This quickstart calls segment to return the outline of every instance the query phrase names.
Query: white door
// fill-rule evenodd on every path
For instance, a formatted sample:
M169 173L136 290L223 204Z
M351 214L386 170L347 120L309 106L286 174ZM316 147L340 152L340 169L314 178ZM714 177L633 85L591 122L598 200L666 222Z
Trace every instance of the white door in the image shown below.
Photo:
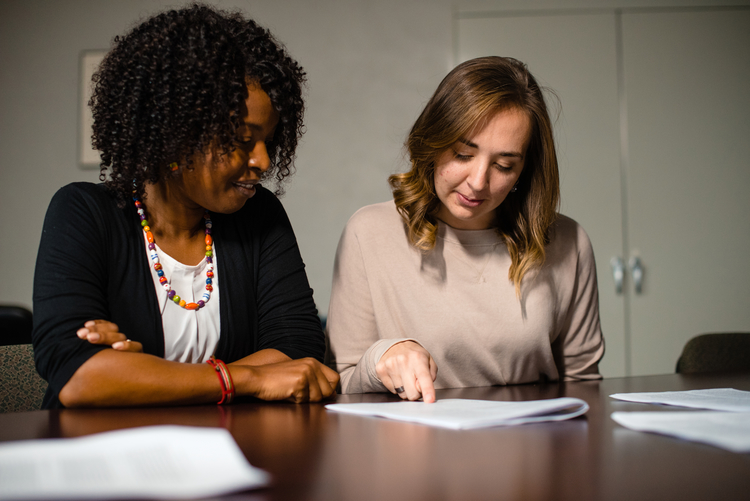
M608 348L600 369L605 376L671 373L684 343L696 334L714 331L750 330L750 198L744 193L750 186L750 29L750 11L738 10L602 12L519 15L499 13L494 17L467 17L458 19L457 52L458 61L484 55L506 55L523 60L542 83L555 89L562 102L562 115L556 127L562 178L562 212L576 219L589 232L597 258L602 324ZM612 257L639 258L644 272L640 294L628 279L623 294L616 294L609 263Z
M703 332L750 331L750 105L750 10L637 13L623 14L623 46L627 103L629 165L627 179L628 232L632 254L638 254L645 266L642 294L634 294L631 303L632 374L673 373L677 356L688 339Z

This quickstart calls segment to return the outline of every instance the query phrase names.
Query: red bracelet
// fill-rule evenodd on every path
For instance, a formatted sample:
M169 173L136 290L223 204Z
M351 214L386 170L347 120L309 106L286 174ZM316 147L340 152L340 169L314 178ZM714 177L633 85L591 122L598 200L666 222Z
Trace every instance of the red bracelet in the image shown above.
M235 395L235 390L231 376L231 374L224 362L212 356L207 362L207 363L213 367L216 372L219 379L222 390L222 394L221 399L216 403L219 405L226 403L231 403Z

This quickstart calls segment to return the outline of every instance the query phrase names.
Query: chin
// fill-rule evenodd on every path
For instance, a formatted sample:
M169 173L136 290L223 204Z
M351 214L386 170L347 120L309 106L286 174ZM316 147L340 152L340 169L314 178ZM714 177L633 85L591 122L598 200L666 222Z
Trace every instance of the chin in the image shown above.
M248 199L244 199L233 203L226 203L226 200L222 203L211 206L206 208L211 212L221 214L231 214L236 212L243 208Z

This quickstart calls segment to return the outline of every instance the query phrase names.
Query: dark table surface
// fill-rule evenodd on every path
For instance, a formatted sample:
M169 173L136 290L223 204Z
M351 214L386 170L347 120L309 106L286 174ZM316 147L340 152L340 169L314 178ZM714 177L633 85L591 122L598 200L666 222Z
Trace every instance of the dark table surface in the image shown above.
M437 390L438 398L466 398L505 401L535 400L566 396L584 399L591 407L585 416L568 421L462 431L329 412L320 404L246 402L223 407L212 405L169 408L105 409L39 411L0 415L0 441L81 436L103 431L161 424L224 427L230 431L251 464L272 473L272 487L235 494L221 499L275 500L279 499L302 500L471 500L494 499L542 500L750 500L750 454L737 454L703 444L627 430L610 419L612 411L667 411L679 408L614 401L607 396L613 393L718 388L750 389L750 375L663 375L612 379L593 382L529 384L514 386ZM336 402L398 401L397 397L386 394L338 395ZM210 455L210 444L201 444L206 450Z

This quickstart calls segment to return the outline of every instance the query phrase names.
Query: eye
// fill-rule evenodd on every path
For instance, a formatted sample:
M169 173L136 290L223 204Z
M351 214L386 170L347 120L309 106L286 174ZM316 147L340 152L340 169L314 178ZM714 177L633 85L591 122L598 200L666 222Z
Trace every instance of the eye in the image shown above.
M497 163L493 164L493 165L497 170L505 172L509 172L513 170L513 165L504 165Z
M236 144L238 148L245 150L251 150L253 147L254 141L252 137L248 138L240 138L236 140Z
M469 155L462 154L454 150L453 149L454 158L459 161L463 162L467 161L472 158L472 157L473 156Z

